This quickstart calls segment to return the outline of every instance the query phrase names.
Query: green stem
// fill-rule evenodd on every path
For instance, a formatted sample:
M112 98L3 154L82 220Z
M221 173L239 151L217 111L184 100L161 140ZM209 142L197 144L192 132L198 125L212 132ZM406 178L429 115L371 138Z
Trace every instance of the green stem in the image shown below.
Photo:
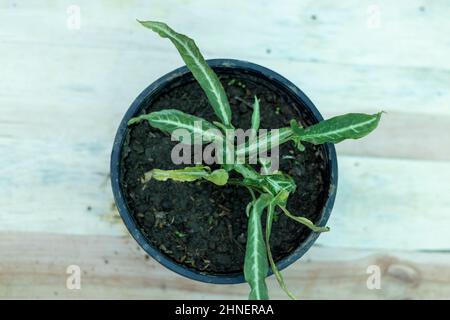
M290 292L285 283L283 278L276 265L272 256L270 245L270 240L271 228L274 216L274 206L275 206L272 202L268 207L267 211L266 230L265 239L268 258L271 268L279 284L283 291L293 300L297 300L293 293Z
M295 216L290 213L286 208L286 207L279 205L285 215L294 220L306 226L315 232L326 232L330 230L329 227L325 226L325 227L316 226L313 222L308 219L304 217Z

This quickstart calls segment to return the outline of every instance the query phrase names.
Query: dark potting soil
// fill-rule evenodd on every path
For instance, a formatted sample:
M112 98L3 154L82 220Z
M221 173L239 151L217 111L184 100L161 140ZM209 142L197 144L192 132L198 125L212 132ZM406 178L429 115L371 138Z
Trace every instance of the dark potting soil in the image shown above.
M144 185L141 180L145 172L154 168L173 169L184 167L184 165L174 165L171 160L171 151L176 142L172 142L169 135L151 127L146 121L128 128L121 159L121 185L128 208L144 234L152 244L176 262L206 273L229 273L242 272L243 268L247 231L247 220L245 209L251 198L246 188L235 186L220 187L207 182L184 183L169 181L164 182L150 181ZM252 110L251 106L255 95L260 99L261 115L261 128L278 128L289 125L289 121L294 118L301 121L304 126L312 123L296 110L298 105L288 96L266 80L245 74L223 74L219 72L221 81L229 98L233 115L232 121L235 127L246 129L250 127ZM294 178L297 185L297 191L290 196L287 207L294 214L304 216L317 223L326 200L328 191L327 170L323 147L305 144L306 151L300 153L291 142L280 146L280 169ZM187 83L169 88L153 101L144 107L142 113L173 108L214 121L216 117L203 92L197 83L191 79ZM275 261L287 256L305 240L312 231L279 212L277 221L273 224L270 242Z

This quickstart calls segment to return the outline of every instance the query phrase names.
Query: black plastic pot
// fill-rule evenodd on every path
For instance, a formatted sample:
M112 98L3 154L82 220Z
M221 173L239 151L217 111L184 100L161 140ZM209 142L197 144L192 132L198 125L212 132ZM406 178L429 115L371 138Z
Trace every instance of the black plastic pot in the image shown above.
M191 279L209 283L224 284L240 283L245 282L243 273L216 275L205 274L176 263L149 243L129 211L120 184L120 162L122 148L126 134L128 120L138 115L143 107L148 105L166 88L186 80L187 76L191 78L190 71L185 67L181 67L165 75L146 88L134 101L122 119L115 138L111 156L111 178L112 188L118 210L126 226L133 237L147 253L167 268L181 275ZM318 122L323 119L319 112L305 94L292 83L280 75L264 67L248 62L229 59L215 59L206 61L218 73L230 71L248 74L270 81L275 86L287 94L302 107L300 111L314 123ZM327 170L329 187L328 195L318 223L321 227L325 225L331 213L335 198L338 178L338 172L335 148L330 144L324 145L326 160L328 164ZM280 270L285 268L300 258L312 245L318 237L318 233L311 233L301 245L288 256L276 263Z

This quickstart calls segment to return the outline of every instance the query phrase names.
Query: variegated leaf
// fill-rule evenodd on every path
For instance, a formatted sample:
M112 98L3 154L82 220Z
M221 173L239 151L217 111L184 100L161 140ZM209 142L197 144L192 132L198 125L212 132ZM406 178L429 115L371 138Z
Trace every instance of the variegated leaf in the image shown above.
M215 142L222 141L222 135L219 129L209 122L203 119L180 111L175 109L165 109L165 110L153 112L133 118L127 123L130 125L137 123L144 120L148 121L150 125L163 131L170 133L178 129L184 129L189 133L190 141L183 141L187 143L195 143L194 139L196 136L202 139L202 143Z
M335 117L319 122L319 123L306 128L300 128L292 125L291 128L295 134L296 137L301 141L305 141L313 144L334 143L338 143L346 139L356 139L364 137L374 130L378 125L382 112L373 115L358 113L351 113Z
M211 172L210 168L205 166L196 166L194 167L187 167L182 169L168 170L154 169L146 173L143 180L144 183L152 179L160 181L164 181L171 180L183 182L189 182L196 181L200 179L204 179L209 181L217 185L221 186L226 184L228 180L228 174L225 170L221 169L215 170Z
M245 279L249 284L251 288L249 299L254 300L267 300L269 297L267 287L265 280L268 272L268 261L261 223L261 216L263 211L269 204L273 197L268 194L261 194L259 198L254 202L251 208L248 222L247 239L246 251L244 265L244 273Z
M207 63L193 40L185 35L178 33L172 29L166 24L162 22L152 21L138 21L144 26L154 31L164 38L168 38L175 46L182 58L205 93L216 114L225 126L231 126L231 109L224 89L217 76Z

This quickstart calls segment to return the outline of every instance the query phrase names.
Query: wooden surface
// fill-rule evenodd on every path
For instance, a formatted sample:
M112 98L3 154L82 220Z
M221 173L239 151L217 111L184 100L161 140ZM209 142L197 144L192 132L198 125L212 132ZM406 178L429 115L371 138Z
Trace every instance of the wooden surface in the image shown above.
M284 272L290 286L301 298L413 298L450 298L450 22L450 5L447 0L411 1L374 1L205 1L73 1L81 10L80 29L67 28L69 3L62 1L5 1L0 2L0 54L1 58L0 117L0 298L203 298L246 298L247 286L208 285L181 278L145 256L129 236L116 212L109 182L109 156L115 131L122 116L135 97L152 81L183 64L173 47L136 23L135 18L162 20L194 38L207 58L226 57L252 61L277 71L295 83L308 95L325 117L347 112L365 112L386 111L378 130L367 139L338 144L339 182L337 199L330 221L331 232L321 236L309 254ZM73 263L82 269L82 290L67 290L66 285L66 267ZM381 290L369 290L366 285L369 265L379 265L382 272ZM271 278L272 298L285 298Z

